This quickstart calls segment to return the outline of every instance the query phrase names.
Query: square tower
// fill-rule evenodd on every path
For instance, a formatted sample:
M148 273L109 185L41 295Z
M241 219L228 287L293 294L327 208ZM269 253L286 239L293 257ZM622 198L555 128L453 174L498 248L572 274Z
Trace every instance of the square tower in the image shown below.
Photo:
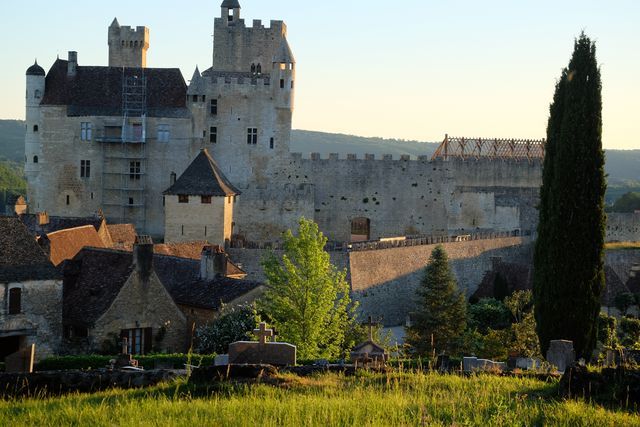
M108 32L109 58L109 67L116 67L146 68L146 57L149 46L149 29L143 26L139 26L134 29L129 26L120 26L116 18L114 20L110 26Z

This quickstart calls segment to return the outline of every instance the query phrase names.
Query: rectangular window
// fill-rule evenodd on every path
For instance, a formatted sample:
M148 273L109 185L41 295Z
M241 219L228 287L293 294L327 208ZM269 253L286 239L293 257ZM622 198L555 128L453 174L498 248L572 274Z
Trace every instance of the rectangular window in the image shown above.
M247 144L257 145L258 129L256 128L248 128L247 133Z
M285 86L285 81L284 79L280 79L280 87L282 90Z
M91 141L92 137L92 124L88 122L82 122L81 125L81 140L84 141Z
M133 205L134 203L134 198L130 197L129 200L129 205Z
M147 354L151 352L152 334L152 328L138 328L134 329L121 330L121 338L127 338L127 350L129 354L135 354L139 355L143 354Z
M130 161L130 174L129 176L131 180L140 180L141 176L141 162L139 161Z
M270 139L270 149L274 149L274 139L272 136Z
M90 160L81 160L80 174L81 178L90 178Z
M195 104L195 102L198 102L198 95L194 95L192 96L192 100Z
M217 99L211 99L210 102L210 114L213 115L217 115L218 113L218 103Z
M14 288L9 290L9 314L12 315L21 313L21 288Z
M189 203L189 196L187 195L178 195L178 199L179 203Z
M167 124L159 124L157 130L157 138L158 142L169 142L170 136L170 132L169 125Z
M217 127L210 127L210 133L209 135L210 143L217 143Z
M211 204L212 202L212 197L210 196L201 196L201 203L204 204Z

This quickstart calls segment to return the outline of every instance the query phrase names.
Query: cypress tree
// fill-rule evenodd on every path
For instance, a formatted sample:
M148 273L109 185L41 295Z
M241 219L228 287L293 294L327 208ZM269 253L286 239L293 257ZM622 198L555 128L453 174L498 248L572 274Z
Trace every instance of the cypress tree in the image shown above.
M417 312L413 314L412 325L408 328L406 341L420 354L430 354L434 351L444 350L450 352L455 351L466 327L466 303L464 295L459 289L457 282L450 268L447 255L443 247L439 244L432 252L422 281L417 293L419 297L418 308Z
M600 309L600 297L604 287L604 240L605 230L604 195L606 187L601 133L602 129L602 109L600 72L597 64L595 44L583 33L575 42L573 55L567 68L562 71L561 77L557 84L548 122L546 155L543 168L543 180L540 196L538 235L534 255L534 297L538 336L543 354L547 351L550 341L556 339L572 340L578 357L589 358L595 345L597 320Z

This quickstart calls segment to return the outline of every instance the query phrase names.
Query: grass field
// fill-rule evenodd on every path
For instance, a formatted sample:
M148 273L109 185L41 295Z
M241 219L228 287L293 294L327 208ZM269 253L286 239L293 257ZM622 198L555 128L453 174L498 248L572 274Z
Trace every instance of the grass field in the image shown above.
M105 426L109 425L150 426L180 425L189 426L251 426L272 425L295 426L305 425L314 426L466 425L506 425L627 426L640 425L640 417L629 412L608 410L584 401L566 401L557 398L557 384L531 379L506 378L491 376L474 376L467 378L451 375L398 373L386 374L365 374L352 377L330 374L306 378L286 374L262 383L220 383L204 389L182 383L168 384L147 390L113 391L88 395L72 395L63 397L19 400L0 402L0 426L74 425Z

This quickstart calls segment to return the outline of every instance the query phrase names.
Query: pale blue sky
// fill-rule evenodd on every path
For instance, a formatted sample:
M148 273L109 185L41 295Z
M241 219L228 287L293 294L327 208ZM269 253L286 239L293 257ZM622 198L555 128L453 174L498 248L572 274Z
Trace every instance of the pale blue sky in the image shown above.
M573 40L583 29L596 41L604 88L604 143L607 148L640 148L637 138L640 132L640 0L501 1L497 0L407 0L400 2L373 0L327 0L314 2L287 0L241 0L243 17L249 22L253 19L284 19L289 29L289 39L298 63L295 128L375 136L438 141L447 133L456 136L543 138L555 81L571 56ZM58 54L66 59L67 50L78 50L80 65L107 65L107 27L116 15L121 25L147 25L152 33L147 65L154 67L180 67L188 80L196 64L203 70L211 66L213 17L219 16L221 0L149 1L104 1L34 0L27 3L10 0L2 3L3 25L0 29L3 65L0 69L0 118L24 118L24 73L35 57L47 71Z

